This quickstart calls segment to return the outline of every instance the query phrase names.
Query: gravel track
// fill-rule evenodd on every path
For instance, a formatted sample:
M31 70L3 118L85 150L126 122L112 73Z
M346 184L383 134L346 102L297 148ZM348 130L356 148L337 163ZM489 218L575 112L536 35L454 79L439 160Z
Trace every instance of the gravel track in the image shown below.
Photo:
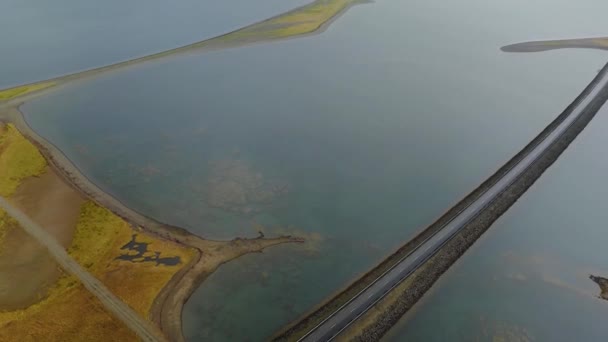
M149 322L140 316L121 300L110 291L97 279L78 264L54 238L41 227L30 219L23 213L12 205L4 198L0 196L0 208L4 209L7 213L19 222L22 228L42 245L46 247L49 252L63 269L69 273L77 277L88 290L99 299L106 309L119 319L145 342L155 342L166 341L163 335Z

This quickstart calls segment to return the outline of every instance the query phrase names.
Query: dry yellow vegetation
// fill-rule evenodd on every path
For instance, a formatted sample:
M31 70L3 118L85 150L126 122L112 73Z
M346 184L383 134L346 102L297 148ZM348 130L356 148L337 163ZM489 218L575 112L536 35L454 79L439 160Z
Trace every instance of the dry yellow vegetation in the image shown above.
M41 82L38 83L27 85L10 88L4 90L0 90L0 101L5 100L9 100L18 96L23 96L27 94L47 88L54 86L56 84L53 82Z
M147 318L155 298L170 279L197 255L194 250L138 232L137 243L146 243L148 248L143 257L133 261L117 260L118 256L129 252L120 249L133 238L135 232L126 222L109 211L88 201L81 207L81 214L69 253L80 263L137 312ZM0 341L129 341L137 339L125 326L108 314L99 302L73 277L65 275L50 289L46 298L23 310L0 312ZM276 17L225 35L188 46L105 67L33 84L0 90L0 102L11 100L82 77L204 46L213 43L227 43L228 47L240 43L260 42L312 33L358 0L317 0L310 4ZM0 122L0 196L10 197L25 178L42 174L48 166L40 152L11 125L3 126ZM165 257L180 257L180 265L168 266L145 260L159 255ZM0 211L0 251L2 244L2 239L8 228L17 224Z
M279 24L286 24L284 28L277 30L276 35L281 37L298 35L312 32L318 29L322 25L339 13L345 8L354 2L353 0L335 0L331 1L321 0L322 1L317 1L309 6L304 7L301 11L295 11L279 17L274 20L272 20Z
M47 164L44 158L33 144L32 144L22 135L18 131L13 125L10 124L0 127L0 196L8 197L14 192L23 179L43 173Z
M136 341L135 335L128 329L106 312L102 305L74 278L70 276L63 276L50 291L46 299L23 310L7 312L0 312L0 341L50 341L54 342L73 341L107 341L106 336L115 337L114 341Z
M12 229L17 226L17 222L9 216L1 209L0 210L0 253L2 253L3 248L2 248L5 237L9 231L11 229Z
M125 221L108 210L88 200L80 209L80 215L69 252L71 256L142 316L147 317L156 297L173 276L197 254L194 250L136 231ZM107 312L98 300L87 291L74 276L64 275L50 288L45 299L22 310L0 312L0 341L133 341L138 339L131 331ZM10 197L21 183L29 177L40 175L45 172L47 165L43 156L13 125L0 125L0 195ZM132 261L116 259L121 255L142 254L121 248L132 240L133 234L137 234L135 242L147 244L143 257ZM0 251L3 238L9 227L18 227L17 223L0 210ZM180 263L173 266L167 266L153 261L158 257L179 257Z
M40 90L65 84L67 82L100 74L112 70L166 57L172 55L201 48L227 48L246 44L266 42L291 37L295 37L315 32L325 24L352 5L361 2L361 0L315 0L309 4L284 13L275 17L259 22L225 34L184 46L113 64L83 71L27 85L0 90L0 102L11 100Z
M270 19L244 28L208 41L211 44L213 40L222 41L234 41L249 40L260 41L279 38L284 38L311 33L317 30L322 26L349 6L355 3L358 0L317 0L310 4L276 17Z
M167 266L153 262L138 262L115 260L121 254L135 254L126 250L121 251L121 247L130 241L134 232L128 223L108 210L88 201L83 207L81 217L69 252L76 260L98 278L114 293L122 299L141 315L147 317L155 297L178 270L195 256L195 251L165 240L161 240L139 232L136 238L137 242L148 244L145 256L153 256L156 251L162 257L180 257L181 263L176 266Z
M41 174L44 170L46 166L46 161L35 147L21 135L13 125L9 124L7 125L0 123L0 196L7 197L13 194L20 183L23 179ZM0 252L2 249L2 242L9 229L17 225L15 221L7 215L0 208Z
M194 251L182 247L173 243L159 240L139 233L136 241L149 243L148 249L167 256L179 256L182 262L176 266L157 265L152 262L135 263L115 259L121 254L128 253L120 249L124 244L130 241L134 231L126 222L109 211L91 202L87 202L82 208L81 215L69 253L99 279L114 293L122 299L141 315L147 317L155 298L172 276L194 256ZM0 341L133 341L138 339L133 333L107 313L101 305L73 276L64 275L50 291L46 299L23 310L7 312L0 312Z

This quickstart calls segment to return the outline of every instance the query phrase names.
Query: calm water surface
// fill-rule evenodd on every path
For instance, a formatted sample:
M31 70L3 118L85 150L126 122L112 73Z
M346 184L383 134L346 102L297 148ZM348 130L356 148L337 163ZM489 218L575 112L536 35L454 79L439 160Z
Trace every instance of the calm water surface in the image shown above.
M525 337L538 341L603 341L608 334L605 318L608 313L608 302L598 298L600 288L588 279L590 274L608 277L608 267L606 255L608 213L605 200L608 195L608 186L603 180L608 170L608 161L601 157L608 140L605 133L608 123L608 108L604 107L590 125L558 161L509 212L498 221L477 245L467 252L420 304L414 313L405 317L387 336L386 341L456 341L489 340L493 338Z
M220 1L204 0L135 0L123 1L117 0L95 1L65 0L44 1L38 0L3 0L0 4L0 22L4 29L0 30L0 41L2 45L2 55L0 59L0 88L36 81L64 74L104 65L188 44L224 33L267 18L308 2L307 0L224 0Z
M499 46L527 39L598 35L605 33L602 13L608 6L596 0L573 4L569 1L510 2L491 5L481 0L458 2L381 0L353 8L320 36L210 53L180 56L164 62L149 64L69 87L23 106L31 126L58 146L101 187L134 208L163 221L182 226L206 237L228 239L237 236L255 236L262 225L267 234L290 233L307 237L310 242L303 246L282 246L228 263L211 276L192 297L184 311L184 328L189 341L261 340L385 257L480 182L532 138L574 98L605 63L605 55L597 51L563 51L524 55L500 53ZM210 186L217 177L217 164L237 165L242 179L289 184L289 194L275 198L257 214L237 214L210 206ZM583 6L594 11L573 11Z

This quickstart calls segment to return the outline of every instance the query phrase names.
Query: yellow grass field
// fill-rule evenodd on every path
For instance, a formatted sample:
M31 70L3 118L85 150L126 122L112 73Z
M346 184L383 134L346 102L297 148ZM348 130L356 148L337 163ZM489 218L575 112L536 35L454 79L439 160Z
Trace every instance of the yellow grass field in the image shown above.
M46 166L46 161L35 147L21 135L13 125L5 125L0 122L0 196L7 197L13 194L17 187L23 179L41 174L44 170ZM17 223L0 209L0 253L2 250L2 242L9 229L17 226Z
M311 33L315 31L347 7L357 0L317 0L309 5L276 17L211 40L208 42L210 43L215 40L228 42L232 41L247 40L261 41L271 39L284 38Z
M18 96L23 96L27 94L47 88L54 86L56 84L53 82L43 82L27 85L15 87L3 90L0 90L0 101L9 100Z
M68 251L70 255L142 316L147 318L156 296L173 276L196 255L195 251L165 240L161 240L134 229L120 217L88 200L82 205L71 246ZM39 302L22 310L0 312L0 341L137 341L136 336L119 321L110 315L97 300L80 283L77 279L69 275L63 275L50 289L47 296ZM10 197L24 180L45 172L47 165L39 151L12 126L0 124L0 195ZM8 228L17 229L18 224L4 213L0 211L0 253L2 253L2 238ZM132 240L134 234L136 243L146 243L145 253L120 248ZM164 265L154 261L155 257L181 259L177 265ZM136 255L141 257L132 260L116 260L119 255Z
M169 242L162 241L138 233L137 241L150 243L147 248L163 255L178 256L182 259L178 266L164 266L149 262L136 263L114 259L123 252L119 248L130 241L133 231L126 222L107 210L89 201L82 208L80 220L69 253L99 279L114 293L122 299L141 315L147 317L156 296L176 272L194 256L194 252ZM23 310L8 312L0 312L0 341L137 341L136 336L128 329L106 312L99 302L72 276L64 275L51 290L47 298Z
M14 193L17 187L21 182L25 178L38 175L45 171L46 161L40 153L26 138L22 136L14 126L9 124L9 125L0 126L0 196L7 197Z

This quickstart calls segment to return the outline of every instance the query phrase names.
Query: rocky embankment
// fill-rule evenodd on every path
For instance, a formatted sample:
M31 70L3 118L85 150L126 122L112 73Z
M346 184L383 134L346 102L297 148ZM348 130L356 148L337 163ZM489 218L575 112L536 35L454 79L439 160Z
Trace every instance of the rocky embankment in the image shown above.
M602 277L591 275L590 274L590 279L596 283L600 288L601 293L599 297L605 300L608 300L608 279Z
M473 220L406 281L398 296L388 296L375 307L383 310L380 314L375 310L370 310L343 333L353 339L363 341L375 341L380 339L431 287L436 280L523 194L561 154L592 119L608 98L608 90L605 86L590 103L578 118L528 169ZM296 340L319 323L347 301L367 286L386 270L400 260L422 242L439 230L448 222L473 202L517 164L572 113L577 103L580 103L603 78L608 71L607 64L586 89L578 96L576 100L523 149L482 184L435 222L372 270L330 299L275 335L276 341L289 341Z

